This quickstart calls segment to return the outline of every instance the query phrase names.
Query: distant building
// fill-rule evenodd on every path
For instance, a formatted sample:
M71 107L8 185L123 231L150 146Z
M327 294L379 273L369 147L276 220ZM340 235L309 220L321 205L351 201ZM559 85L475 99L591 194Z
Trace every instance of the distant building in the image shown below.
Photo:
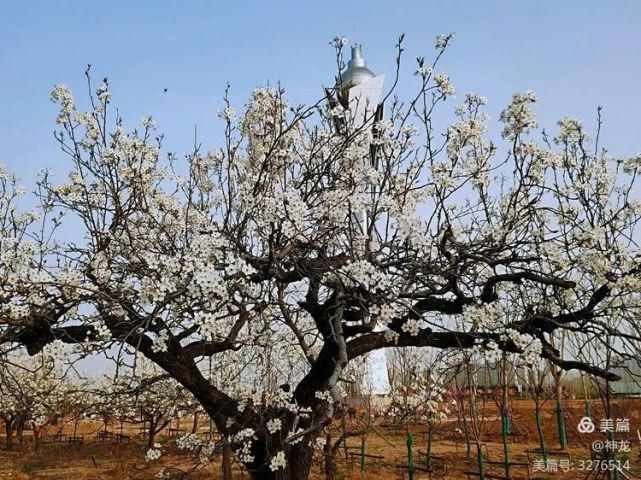
M615 374L620 376L621 380L610 383L611 392L616 396L637 397L641 397L641 362L637 359L626 359L619 362L619 366L611 369Z
M511 363L507 364L505 382L503 378L502 364L498 363L486 363L480 364L476 363L472 363L456 373L455 377L459 386L469 386L469 382L468 375L471 375L478 390L482 392L492 392L502 387L504 383L507 385L508 389L514 393L520 393L524 390L521 381L526 375L525 369L516 366Z

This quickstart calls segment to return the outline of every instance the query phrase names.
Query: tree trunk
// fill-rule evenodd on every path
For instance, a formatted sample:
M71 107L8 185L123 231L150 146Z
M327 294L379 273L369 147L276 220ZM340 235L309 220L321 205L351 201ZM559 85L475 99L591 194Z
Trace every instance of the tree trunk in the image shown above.
M326 453L324 461L325 473L325 480L335 480L337 472L336 455L332 453Z
M427 469L431 469L432 465L431 464L433 432L433 422L432 413L430 413L428 419L428 427L427 438L426 461L426 465L425 465Z
M557 428L558 432L560 449L565 449L567 446L567 434L564 415L563 400L563 389L560 377L557 381L555 388L555 394L557 403L556 407L557 423Z
M17 428L17 435L20 447L21 446L23 445L24 421L20 420L18 423Z
M610 382L606 380L605 387L605 418L612 418L611 399L611 391ZM619 470L615 468L608 471L608 476L610 480L619 480ZM616 462L616 452L606 449L606 460ZM614 431L608 429L607 434L608 442L612 442L615 446L617 444L615 438Z
M485 478L485 469L484 458L481 444L480 444L477 439L477 462L479 473L478 472L479 480L484 480Z
M272 471L269 466L269 460L261 462L257 462L258 467L255 469L248 468L251 480L307 480L309 477L312 463L313 451L312 447L302 442L292 446L286 453L286 466L276 471Z
M591 417L592 415L591 404L590 406L588 390L586 384L584 375L581 375L581 380L584 397L584 401L585 403L584 408L585 416Z
M501 414L501 426L504 460L504 471L506 479L510 479L509 442L508 443L509 427L508 383L507 372L507 359L505 354L503 354L502 365L502 383Z
M226 443L223 447L221 468L223 480L233 480L232 473L232 452L231 447Z
M150 420L149 424L147 445L148 449L149 449L153 448L155 443L156 427L156 422Z
M10 451L13 447L14 420L5 420L6 443L6 449Z
M40 450L42 441L42 437L44 432L44 427L39 427L41 428L35 428L33 429L34 439L34 450L37 454Z
M288 469L288 476L281 477L282 479L293 480L305 480L309 477L312 464L313 448L311 445L305 445L302 441L301 443L293 446L287 455Z
M196 433L198 429L198 410L194 411L192 429L192 434L196 434Z
M543 460L547 462L547 454L545 441L544 434L542 426L541 417L541 408L537 401L537 403L535 406L535 418L538 436L539 438L540 448L542 455Z
M338 450L340 447L340 442L336 445L332 446L332 438L329 432L326 437L326 442L323 450L324 456L324 471L326 480L335 480L337 472L337 465L336 458Z

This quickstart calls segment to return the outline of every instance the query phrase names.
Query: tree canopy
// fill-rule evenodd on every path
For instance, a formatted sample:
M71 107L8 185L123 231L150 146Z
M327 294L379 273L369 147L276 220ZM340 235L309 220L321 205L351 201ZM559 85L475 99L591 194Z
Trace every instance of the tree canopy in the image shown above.
M290 106L281 88L257 88L239 114L227 100L219 113L225 134L223 146L207 149L197 143L183 158L165 151L151 116L131 130L112 106L107 80L95 87L87 72L89 109L80 109L66 86L56 85L50 97L60 106L56 138L69 160L69 179L59 184L47 170L36 184L37 209L21 214L17 200L24 192L4 169L0 176L0 341L8 349L21 344L33 355L52 342L65 342L86 353L119 346L122 356L140 352L188 390L203 406L255 478L304 478L309 469L314 439L340 408L340 388L350 362L378 349L397 346L466 350L490 359L508 353L529 364L543 358L564 369L578 369L613 381L618 377L597 360L588 362L554 340L560 335L624 358L637 352L639 337L638 307L641 282L636 231L641 209L634 187L641 158L613 158L599 142L600 113L595 133L589 134L578 120L562 117L553 135L539 128L534 110L537 100L534 92L517 93L501 114L502 138L489 140L484 96L465 94L450 126L439 126L436 111L446 108L455 91L450 79L437 68L452 36L437 37L432 61L417 59L415 95L403 100L394 95L399 73L385 99L388 111L383 120L356 123L342 106L327 107L323 99L310 106ZM56 234L63 228L74 232L71 240ZM342 60L342 42L336 42L338 65ZM403 57L399 40L397 66Z

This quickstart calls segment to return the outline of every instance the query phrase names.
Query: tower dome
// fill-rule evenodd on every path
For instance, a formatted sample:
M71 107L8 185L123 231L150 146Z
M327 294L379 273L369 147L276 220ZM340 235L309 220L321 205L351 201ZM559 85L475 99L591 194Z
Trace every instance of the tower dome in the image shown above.
M375 74L368 68L362 53L362 46L356 45L351 48L351 58L348 62L347 67L340 75L336 84L336 91L341 102L345 107L349 101L348 96L349 89L353 87L375 78Z

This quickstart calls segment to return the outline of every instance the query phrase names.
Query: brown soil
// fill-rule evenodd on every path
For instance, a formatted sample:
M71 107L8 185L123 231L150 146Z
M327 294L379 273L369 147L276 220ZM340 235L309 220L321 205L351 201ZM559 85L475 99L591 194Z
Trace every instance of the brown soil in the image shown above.
M144 460L146 446L144 440L137 436L138 425L126 426L124 432L133 436L130 443L99 442L95 436L100 424L93 422L85 422L79 426L78 433L85 435L85 443L81 445L51 443L43 445L40 452L34 453L32 438L26 434L23 446L15 445L13 451L0 450L0 480L36 479L43 480L152 480L159 469L158 463L150 467ZM360 472L359 458L352 469L346 461L342 447L338 456L339 472L338 479L350 480L401 479L395 465L407 462L406 433L402 427L396 432L383 428L377 419L375 429L368 434L366 441L366 454L384 456L380 470L374 463L367 462L364 473ZM576 400L566 402L566 416L572 468L568 473L534 472L531 465L530 479L584 479L587 473L581 470L581 460L589 460L591 442L606 438L598 429L603 409L597 401L592 402L592 417L597 425L597 432L590 435L581 435L576 428L584 411L583 402ZM465 471L477 471L473 446L471 459L466 456L466 443L455 435L456 420L436 423L432 450L433 454L444 458L447 468L446 474L435 474L433 478L459 480L466 479ZM512 405L514 430L517 434L510 438L509 449L511 462L526 462L525 450L533 450L539 446L534 419L534 406L533 401L514 399ZM618 455L621 461L629 460L631 473L641 472L640 445L637 429L641 429L641 399L635 400L616 400L612 418L630 418L630 433L616 433L616 439L630 439L631 452ZM481 414L485 419L482 428L482 438L487 447L489 461L503 461L503 448L496 406L492 399L487 399ZM559 448L554 402L550 400L543 407L543 427L547 448L551 450ZM158 439L166 452L160 463L179 467L185 471L192 465L189 459L175 452L172 439L160 435ZM414 425L409 428L414 438L414 461L419 466L417 450L426 450L426 436L424 427ZM216 480L221 478L219 465L211 465L193 474L190 478L198 480ZM518 467L511 472L511 479L528 479L527 469ZM347 445L360 452L360 438L350 438ZM312 479L317 480L323 478L319 463L315 465ZM503 475L502 466L492 466L492 473ZM413 479L422 480L428 478L426 474L417 472ZM249 478L236 468L236 479ZM189 429L191 422L185 419L181 427ZM70 432L71 428L68 424L63 431ZM55 433L56 427L51 427L49 434ZM118 431L119 427L113 426L112 431Z

